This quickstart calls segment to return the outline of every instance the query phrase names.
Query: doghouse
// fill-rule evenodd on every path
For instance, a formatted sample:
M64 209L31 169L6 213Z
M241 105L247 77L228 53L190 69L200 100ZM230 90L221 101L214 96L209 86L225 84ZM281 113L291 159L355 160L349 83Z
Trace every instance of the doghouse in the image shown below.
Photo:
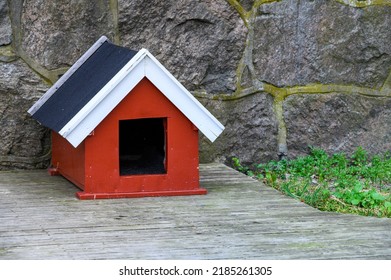
M87 199L206 194L206 190L199 186L198 157L198 129L213 143L224 129L223 125L190 94L156 58L143 48L138 52L112 44L104 35L27 111L41 124L52 130L52 158L49 173L62 175L81 189L76 196L81 199Z

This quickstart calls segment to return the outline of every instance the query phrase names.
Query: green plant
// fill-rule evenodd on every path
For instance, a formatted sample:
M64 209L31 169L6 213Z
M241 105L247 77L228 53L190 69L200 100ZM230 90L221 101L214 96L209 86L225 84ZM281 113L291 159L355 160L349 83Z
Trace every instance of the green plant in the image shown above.
M247 167L242 165L240 161L237 157L232 157L231 159L233 167L240 172L241 172L249 176L253 176L254 175L252 171Z
M239 158L233 158L233 166L239 171L263 181L268 185L279 190L289 196L293 197L321 210L385 217L391 217L391 158L390 153L369 157L367 152L359 146L350 157L340 153L329 155L322 149L310 147L309 155L291 160L272 161L256 165L252 168L241 165Z

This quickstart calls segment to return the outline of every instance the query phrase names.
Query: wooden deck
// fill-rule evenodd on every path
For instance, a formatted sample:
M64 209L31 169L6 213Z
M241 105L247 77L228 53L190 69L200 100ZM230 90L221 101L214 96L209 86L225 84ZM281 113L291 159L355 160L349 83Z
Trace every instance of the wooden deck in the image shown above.
M49 177L44 170L0 172L0 259L391 259L391 219L385 219L329 213L324 213L282 195L276 191L221 164L207 164L200 167L202 185L210 192L204 196L170 197L85 201L76 200L74 194L78 189L61 177Z

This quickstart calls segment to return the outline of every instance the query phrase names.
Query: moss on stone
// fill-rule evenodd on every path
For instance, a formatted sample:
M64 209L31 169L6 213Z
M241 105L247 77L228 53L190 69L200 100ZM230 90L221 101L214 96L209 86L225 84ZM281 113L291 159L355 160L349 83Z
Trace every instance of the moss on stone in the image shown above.
M9 62L13 61L17 59L17 57L13 49L9 44L8 46L4 46L0 47L0 62Z
M380 91L381 91L383 95L384 94L391 96L391 72L390 72Z
M248 24L249 12L244 9L240 3L236 0L226 0L231 6L235 8L235 9L238 13L242 19L246 27L248 28Z
M378 89L374 89L352 85L325 84L311 84L304 86L297 86L291 87L286 89L287 93L287 96L294 94L306 94L333 93L335 92L349 94L355 93L358 94L373 97L391 97L391 92L382 91Z
M353 7L362 8L375 5L380 5L391 6L391 0L335 0L338 2L342 4L348 5Z
M1 46L0 49L0 55L5 56L15 56L15 54L12 47L9 45L5 46Z

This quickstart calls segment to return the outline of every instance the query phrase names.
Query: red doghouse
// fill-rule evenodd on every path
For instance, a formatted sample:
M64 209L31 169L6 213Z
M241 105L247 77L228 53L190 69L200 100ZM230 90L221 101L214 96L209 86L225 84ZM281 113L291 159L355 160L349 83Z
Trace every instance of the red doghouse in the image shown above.
M143 49L138 52L112 44L104 35L30 108L29 113L39 122L52 130L52 157L50 173L62 175L81 189L76 195L81 199L89 199L206 194L206 190L199 186L198 157L198 129L212 142L220 135L224 128L222 124L205 109L147 50Z

